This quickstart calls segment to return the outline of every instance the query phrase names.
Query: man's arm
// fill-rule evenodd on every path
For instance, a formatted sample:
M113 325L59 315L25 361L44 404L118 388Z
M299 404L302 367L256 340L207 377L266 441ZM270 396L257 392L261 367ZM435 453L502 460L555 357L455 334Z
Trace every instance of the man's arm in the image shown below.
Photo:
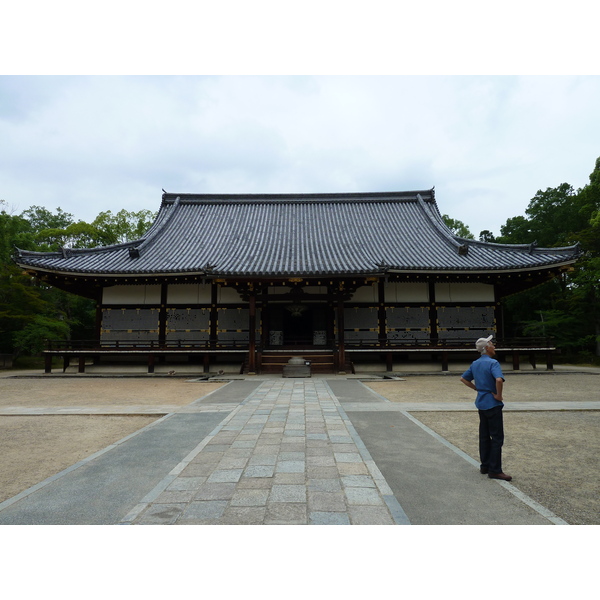
M477 389L475 385L470 381L462 377L461 378L461 382L467 386L475 391L477 391Z
M496 393L492 396L498 401L503 401L503 387L504 379L500 377L496 377Z

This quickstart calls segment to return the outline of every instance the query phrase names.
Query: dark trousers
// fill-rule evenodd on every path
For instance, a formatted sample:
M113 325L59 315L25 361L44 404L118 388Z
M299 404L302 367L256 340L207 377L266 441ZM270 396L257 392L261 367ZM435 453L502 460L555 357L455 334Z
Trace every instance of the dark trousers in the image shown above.
M498 406L487 410L479 410L479 446L481 465L483 468L487 468L490 473L502 473L502 449L504 438L502 406Z

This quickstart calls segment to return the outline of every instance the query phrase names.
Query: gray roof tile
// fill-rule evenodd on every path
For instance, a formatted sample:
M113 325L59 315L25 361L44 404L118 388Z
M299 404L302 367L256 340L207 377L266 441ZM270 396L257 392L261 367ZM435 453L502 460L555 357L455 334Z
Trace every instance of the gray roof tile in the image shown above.
M544 249L523 245L503 245L465 240L453 235L443 223L432 190L417 192L346 194L263 195L215 195L165 194L155 222L144 238L131 243L100 248L53 253L18 252L17 263L23 266L60 273L109 275L144 274L208 273L224 276L311 276L379 273L383 270L400 271L466 271L489 272L538 269L574 262L578 254L577 247ZM139 258L130 257L130 248L138 249Z

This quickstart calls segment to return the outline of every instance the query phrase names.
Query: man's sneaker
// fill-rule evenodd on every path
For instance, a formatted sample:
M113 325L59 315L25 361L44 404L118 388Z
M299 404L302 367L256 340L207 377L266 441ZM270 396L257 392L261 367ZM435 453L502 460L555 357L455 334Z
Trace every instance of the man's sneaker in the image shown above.
M488 473L488 477L494 479L498 479L506 481L511 481L513 477L504 473Z

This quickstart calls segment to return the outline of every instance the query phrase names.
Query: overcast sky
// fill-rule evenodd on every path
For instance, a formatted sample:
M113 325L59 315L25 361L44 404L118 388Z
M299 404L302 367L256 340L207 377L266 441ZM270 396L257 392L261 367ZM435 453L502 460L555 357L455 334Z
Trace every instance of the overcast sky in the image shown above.
M78 67L36 69L34 61L25 63L22 71L6 68L0 79L0 198L18 213L35 204L53 210L59 207L82 220L91 221L101 210L158 210L162 192L203 193L270 193L367 192L435 189L439 210L467 224L475 235L485 228L497 233L508 218L523 214L535 192L567 182L577 188L586 185L600 151L600 77L596 75L455 75L473 68L451 70L452 75L213 75L205 76L57 75L53 73L86 73ZM229 62L222 72L286 72L249 67L243 60L247 49L242 45L235 48L243 67L238 71ZM108 67L94 72L120 73L120 55ZM218 61L209 68L198 67L199 72L218 73ZM11 75L15 73L48 72L52 75ZM443 72L447 63L437 71L426 65L422 72ZM46 48L34 58L45 57ZM308 62L308 69L320 63ZM166 31L161 43L170 38Z

